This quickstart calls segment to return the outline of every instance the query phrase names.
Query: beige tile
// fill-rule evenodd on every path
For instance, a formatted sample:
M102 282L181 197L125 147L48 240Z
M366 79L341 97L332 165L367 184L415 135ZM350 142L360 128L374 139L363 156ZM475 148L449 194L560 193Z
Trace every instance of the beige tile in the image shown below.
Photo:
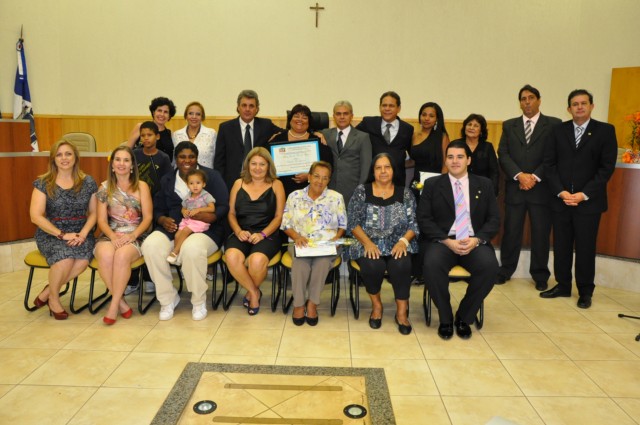
M151 331L152 326L136 326L131 322L127 323L122 326L106 326L101 322L93 325L86 329L64 347L66 349L90 350L99 351L129 351L136 347L141 340Z
M157 326L151 330L133 351L140 352L179 353L184 353L203 354L214 334L216 330L205 328L183 328L177 333L175 327Z
M577 366L589 376L610 397L623 397L640 398L640 361L576 361Z
M231 355L205 354L200 357L200 362L207 363L241 364L254 365L274 365L276 362L276 356L259 356Z
M283 335L278 352L278 356L287 357L311 357L315 358L319 357L332 358L350 358L350 349L349 332L314 329L307 327L301 329L294 329L286 331Z
M635 340L640 331L639 329L632 333L625 333L621 334L615 333L610 333L609 336L616 340L619 343L635 354L637 356L640 358L640 343Z
M492 350L496 353L497 357L501 359L530 359L543 360L556 359L567 360L567 356L543 333L486 333L483 336Z
M610 336L605 334L562 333L548 333L547 336L563 351L573 360L640 360L637 355L634 354Z
M607 296L627 308L628 310L636 312L640 312L640 293L620 290L610 290L607 292ZM639 314L635 314L636 316Z
M200 356L195 354L142 353L138 353L134 352L129 355L110 375L103 385L105 387L155 388L171 388L179 377L188 362L197 362Z
M286 357L278 356L275 362L276 365L301 366L309 367L307 366L320 367L352 367L352 362L350 358L332 358L320 357L316 358L310 357Z
M162 405L169 391L168 389L143 389L121 388L100 388L68 423L69 425L78 424L106 425L136 423L150 423Z
M401 361L384 359L353 359L353 367L378 368L384 368L390 395L416 395L420 396L429 395L438 395L438 389L426 361L422 360L405 360Z
M35 241L24 242L10 245L11 249L12 265L14 271L24 270L28 270L28 266L24 262L25 255L34 250L37 249Z
M57 350L45 349L32 349L10 348L0 349L0 357L2 360L0 363L0 383L5 384L18 384L25 378L49 359L57 352Z
M462 397L444 396L443 401L447 411L452 421L453 425L475 425L488 423L494 417L498 416L520 425L543 425L544 423L525 397Z
M599 397L604 395L600 388L583 372L572 361L554 360L503 360L504 366L522 390L526 396L573 396L588 397L592 396Z
M101 386L109 376L121 363L128 353L121 352L105 352L70 350L61 350L23 381L24 384L43 385L91 386Z
M640 423L640 398L615 398L614 401L632 418L637 422Z
M485 309L484 325L482 329L482 333L497 332L516 332L523 333L540 332L540 329L528 318L520 310L491 310ZM438 323L435 323L435 330L437 330Z
M544 332L570 332L593 333L602 333L602 330L595 325L588 319L579 312L572 308L567 308L560 310L550 310L546 309L532 310L524 310L524 314Z
M507 310L511 311L519 309L505 294L499 292L494 289L484 300L485 310L493 311L498 310Z
M640 332L640 320L625 318L619 318L617 314L621 311L619 310L603 312L605 311L593 311L590 309L585 311L581 311L582 314L594 323L594 324L608 333L625 333ZM633 312L624 312L625 314L634 315Z
M1 341L14 333L26 325L26 322L0 322L0 341Z
M2 244L0 247L0 273L4 274L14 272L13 267L11 255L11 245L6 244Z
M260 356L275 357L278 353L278 349L282 335L282 330L274 330L248 329L240 330L232 328L220 328L207 348L204 354L229 355Z
M40 318L49 318L48 310L45 308L30 312L25 309L21 300L19 301L14 298L12 299L0 299L0 322L32 322ZM66 303L63 299L63 305ZM50 319L53 323L53 318Z
M392 396L391 399L397 425L451 425L447 412L440 397L436 396Z
M249 316L246 309L242 305L232 306L227 312L221 324L221 329L234 328L240 328L245 329L249 328L253 329L282 330L288 317L277 310L272 314L268 299L263 296L261 307L259 314L254 316ZM237 298L242 299L239 291Z
M0 398L1 398L10 391L17 386L13 385L10 385L0 384Z
M500 361L496 360L427 360L428 364L441 395L466 396L522 396L522 393Z
M427 335L419 334L418 339L424 353L425 359L496 359L496 356L487 343L482 335L473 328L474 332L470 339L464 340L455 336L449 340L444 340L437 335L437 326L430 331Z
M562 425L569 424L592 425L612 424L621 425L630 425L635 423L627 414L609 398L575 397L529 397L530 402L547 425Z
M72 320L73 316L70 316L70 319L62 321L46 320L42 320L35 321L21 328L0 342L0 347L15 348L29 348L58 349L62 348L88 327L90 323L76 323Z
M401 335L398 331L391 333L353 332L350 333L351 345L351 354L352 358L398 359L424 359L424 354L414 332L409 335Z
M95 387L47 386L39 386L21 385L16 387L0 399L0 424L38 424L45 423L53 425L65 425L96 391Z

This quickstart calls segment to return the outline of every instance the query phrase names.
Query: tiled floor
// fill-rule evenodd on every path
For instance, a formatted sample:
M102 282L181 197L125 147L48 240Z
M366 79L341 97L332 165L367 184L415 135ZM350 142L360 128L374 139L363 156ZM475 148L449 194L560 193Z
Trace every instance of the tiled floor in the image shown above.
M136 312L130 320L119 319L113 327L103 326L100 313L94 316L86 311L63 322L54 321L44 309L29 313L21 306L28 272L0 274L0 423L5 424L146 424L152 419L187 362L205 362L353 367L384 367L398 425L440 424L473 425L484 424L497 415L520 424L640 424L640 343L633 340L640 330L640 321L616 317L619 312L640 316L640 293L598 287L592 309L582 311L575 306L576 297L547 300L540 299L529 280L516 279L495 288L486 301L485 327L469 340L442 341L436 334L437 314L431 328L426 327L422 310L422 287L412 287L411 316L415 331L409 336L399 335L393 321L394 309L389 285L384 286L385 315L382 329L375 331L368 327L369 302L363 301L360 321L353 318L344 289L336 316L331 318L327 309L330 290L326 288L318 327L297 327L281 312L272 313L265 305L258 316L249 318L238 297L229 311L212 311L203 322L192 322L188 295L184 293L173 320L159 323L157 304L143 317ZM36 271L33 298L46 282L46 271ZM452 284L454 298L459 300L466 285ZM86 296L87 273L81 296Z

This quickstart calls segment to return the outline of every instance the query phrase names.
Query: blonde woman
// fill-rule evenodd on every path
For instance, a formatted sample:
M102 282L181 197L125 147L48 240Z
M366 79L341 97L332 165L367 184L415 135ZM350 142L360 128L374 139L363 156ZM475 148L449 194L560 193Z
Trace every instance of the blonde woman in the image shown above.
M140 246L152 221L153 210L150 190L147 184L139 179L138 169L132 150L125 146L118 146L111 155L107 180L102 183L97 194L98 204L98 225L104 236L96 243L95 253L101 278L111 293L112 299L103 321L106 325L114 325L118 314L127 319L131 317L133 311L122 297L131 273L130 265L142 255Z

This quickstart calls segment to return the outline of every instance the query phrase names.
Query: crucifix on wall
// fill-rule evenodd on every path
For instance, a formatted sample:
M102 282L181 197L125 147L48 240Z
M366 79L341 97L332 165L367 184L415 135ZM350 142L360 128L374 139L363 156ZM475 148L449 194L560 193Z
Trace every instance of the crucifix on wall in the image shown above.
M317 29L318 27L319 11L325 9L325 7L320 7L318 3L316 1L315 7L313 6L310 7L310 10L314 10L316 15L315 20L315 25Z

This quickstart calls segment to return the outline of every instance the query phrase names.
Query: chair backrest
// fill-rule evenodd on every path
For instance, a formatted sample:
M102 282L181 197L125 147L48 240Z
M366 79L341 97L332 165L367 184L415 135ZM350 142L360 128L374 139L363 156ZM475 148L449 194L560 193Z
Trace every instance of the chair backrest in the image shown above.
M90 152L96 152L96 142L94 136L88 133L78 132L73 133L68 133L62 136L62 139L67 141L75 145L79 151Z

